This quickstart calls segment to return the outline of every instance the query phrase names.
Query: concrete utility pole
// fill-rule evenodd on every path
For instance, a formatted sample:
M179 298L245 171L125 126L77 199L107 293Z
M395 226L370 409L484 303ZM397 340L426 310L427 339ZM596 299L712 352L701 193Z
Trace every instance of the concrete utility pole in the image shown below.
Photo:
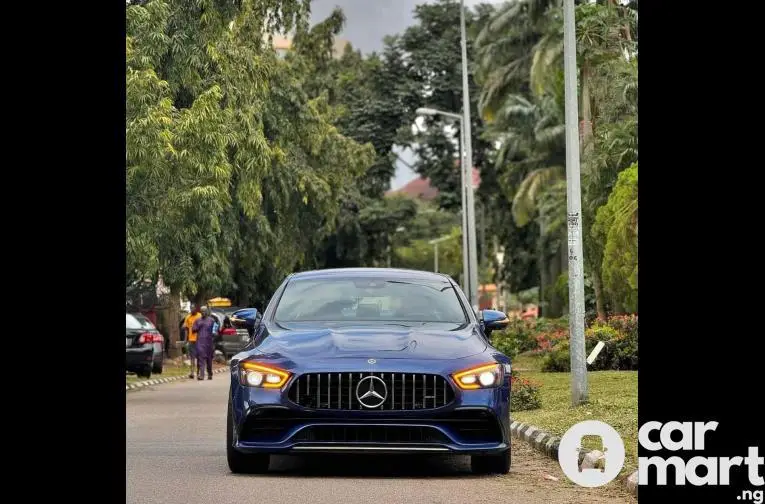
M466 206L468 210L467 219L469 262L470 277L468 287L468 296L473 308L477 313L479 307L478 290L478 271L476 231L475 206L474 202L472 140L470 107L468 62L467 55L467 41L465 15L464 0L460 1L460 17L462 65L463 101L463 118L462 125L464 129L465 151L465 161L462 166L465 179L466 199Z
M470 300L470 289L472 275L470 269L470 250L468 244L468 240L469 234L467 228L468 224L467 195L467 188L468 180L472 181L472 177L467 178L465 170L466 160L465 152L466 146L470 143L465 141L464 117L458 114L425 107L416 109L417 115L423 115L434 116L439 115L457 120L460 125L459 127L461 136L460 141L460 163L461 185L461 204L462 246L463 268L461 281L462 289Z
M588 401L588 391L584 333L584 303L583 258L581 210L579 124L577 90L577 82L575 6L573 0L564 0L564 67L566 162L568 230L570 337L571 383L571 397L573 406L577 406Z

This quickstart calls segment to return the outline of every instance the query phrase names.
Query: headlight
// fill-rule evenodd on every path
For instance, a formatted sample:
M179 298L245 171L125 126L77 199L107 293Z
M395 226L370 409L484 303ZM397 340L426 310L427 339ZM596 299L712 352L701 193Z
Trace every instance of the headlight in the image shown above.
M501 364L493 363L495 364L486 364L474 367L452 374L452 377L457 385L464 390L468 390L497 387L501 383L503 375Z
M277 368L265 366L251 362L244 362L240 364L240 376L242 384L253 387L268 388L272 388L277 389L282 387L288 380L291 374L288 372Z

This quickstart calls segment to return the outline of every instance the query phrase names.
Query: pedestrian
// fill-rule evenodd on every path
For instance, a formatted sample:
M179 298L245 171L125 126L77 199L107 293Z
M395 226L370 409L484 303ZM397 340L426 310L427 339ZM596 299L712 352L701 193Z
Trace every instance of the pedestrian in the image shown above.
M187 349L190 362L190 371L189 378L194 379L194 369L197 353L196 347L197 343L197 333L194 327L195 322L202 317L199 307L195 305L185 319L183 325L186 334L187 342Z
M212 380L212 366L214 347L214 327L216 323L215 319L211 315L208 306L202 306L201 310L201 318L195 321L191 329L197 333L196 345L197 361L197 376L198 380L203 380L206 368L208 376L208 380Z

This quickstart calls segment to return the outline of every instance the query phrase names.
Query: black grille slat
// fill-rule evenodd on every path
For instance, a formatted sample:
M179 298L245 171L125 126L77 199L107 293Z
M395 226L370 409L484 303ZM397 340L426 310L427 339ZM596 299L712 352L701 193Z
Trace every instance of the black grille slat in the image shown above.
M261 408L249 414L239 434L241 440L249 442L276 442L288 439L290 431L307 424L313 424L298 432L296 440L312 441L317 428L332 428L337 430L326 434L334 437L335 441L350 442L368 442L372 440L383 442L418 442L426 435L439 437L438 427L445 429L454 436L457 441L465 443L494 443L502 441L502 429L496 417L488 410L478 409L436 412L431 413L424 419L415 421L404 414L383 417L377 416L356 419L355 423L338 422L327 409L328 415L317 412L301 412L278 408ZM378 429L381 437L375 438L370 430ZM424 442L442 442L434 438ZM301 386L301 397L310 397L302 394L304 387ZM326 437L326 441L331 441L332 437ZM417 425L405 425L411 422Z
M443 376L432 374L424 374L384 373L360 372L362 373L307 373L296 378L290 387L288 394L289 399L297 405L310 409L333 410L360 410L391 411L436 409L450 404L454 399L454 390ZM356 397L356 389L360 381L369 376L374 376L383 380L387 388L387 395L384 402L375 408L368 408L362 405Z

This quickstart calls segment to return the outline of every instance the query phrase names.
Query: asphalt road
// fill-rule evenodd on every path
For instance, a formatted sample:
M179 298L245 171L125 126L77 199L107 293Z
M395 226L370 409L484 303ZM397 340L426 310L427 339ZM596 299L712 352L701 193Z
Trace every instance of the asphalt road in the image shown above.
M537 453L519 440L513 444L513 464L510 474L502 476L472 476L468 457L435 458L425 459L408 457L372 455L368 456L344 455L301 457L272 457L271 472L266 475L233 475L228 470L225 453L225 424L228 374L219 374L211 381L190 381L168 383L126 394L126 477L127 504L240 504L254 502L270 502L278 504L398 503L437 504L456 503L524 504L631 503L637 502L614 483L604 488L588 489L577 487L567 480L556 462Z

